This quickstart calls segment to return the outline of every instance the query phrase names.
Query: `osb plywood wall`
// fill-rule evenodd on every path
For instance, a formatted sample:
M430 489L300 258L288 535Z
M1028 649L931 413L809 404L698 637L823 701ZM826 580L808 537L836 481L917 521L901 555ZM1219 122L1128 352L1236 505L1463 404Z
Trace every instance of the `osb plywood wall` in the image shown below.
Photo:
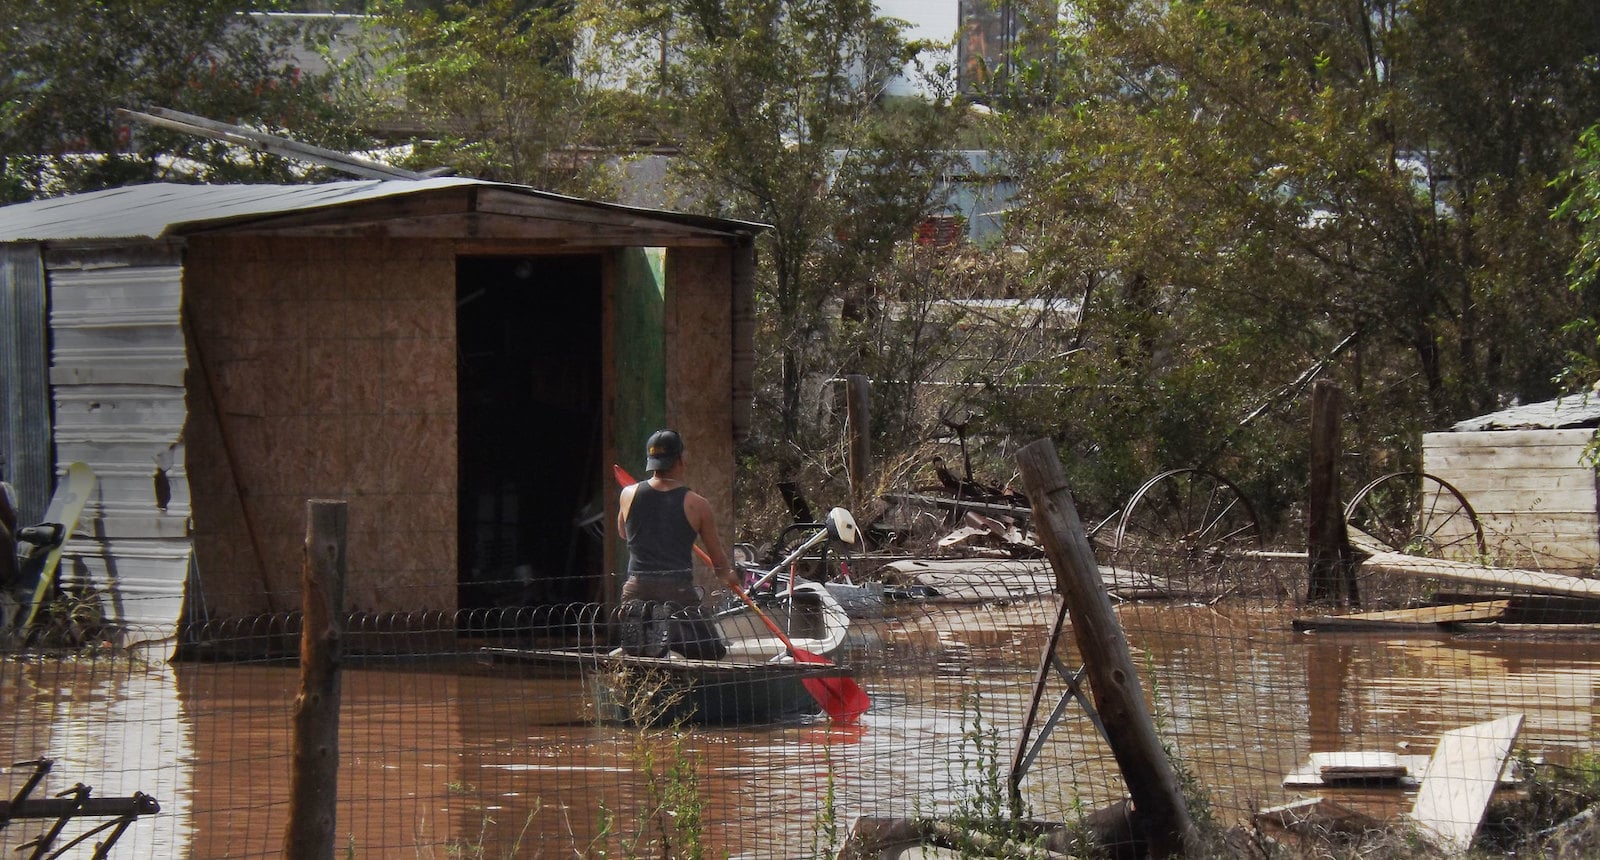
M344 499L349 505L347 608L353 611L454 610L456 603L456 482L455 257L445 243L212 236L192 240L185 268L185 322L191 332L187 464L193 502L195 544L206 608L213 617L298 609L307 498Z
M665 311L667 386L666 420L684 435L688 456L688 481L714 507L724 548L732 546L735 516L733 492L736 465L732 428L732 345L731 254L725 249L669 249L666 262L667 304Z

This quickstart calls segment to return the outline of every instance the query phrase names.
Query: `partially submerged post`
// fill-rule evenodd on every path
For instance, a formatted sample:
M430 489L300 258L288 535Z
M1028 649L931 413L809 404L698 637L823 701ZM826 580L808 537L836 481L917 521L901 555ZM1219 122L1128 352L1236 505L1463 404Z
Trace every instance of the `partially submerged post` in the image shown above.
M300 653L301 687L295 703L291 760L292 765L289 819L283 846L284 858L332 858L335 844L340 692L340 668L343 626L343 597L346 561L347 505L344 501L308 500L305 557L302 576L303 622Z
M868 494L866 482L870 469L871 454L870 435L870 380L866 375L852 374L846 377L848 434L848 465L852 509L858 516L862 514Z
M1342 392L1337 384L1321 379L1313 386L1310 469L1307 507L1309 578L1307 600L1314 603L1340 600L1342 595L1353 607L1360 604L1355 575L1356 562L1347 535L1338 477L1341 444L1340 419Z
M1057 586L1071 616L1073 633L1085 664L1096 711L1100 714L1115 758L1129 788L1136 822L1154 857L1182 855L1196 837L1175 770L1162 747L1140 686L1139 674L1101 578L1099 566L1072 499L1064 471L1051 441L1042 438L1020 449L1017 458L1025 490L1032 503L1035 524L1057 578Z

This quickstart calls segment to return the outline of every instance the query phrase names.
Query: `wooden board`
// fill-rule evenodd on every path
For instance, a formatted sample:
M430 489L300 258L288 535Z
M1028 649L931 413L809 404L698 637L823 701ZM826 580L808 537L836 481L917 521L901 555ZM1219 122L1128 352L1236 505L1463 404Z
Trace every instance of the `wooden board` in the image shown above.
M1403 755L1385 752L1365 751L1312 753L1307 762L1285 777L1281 784L1286 788L1319 788L1343 786L1413 788L1419 784L1420 775L1427 766L1429 757L1425 755Z
M957 601L988 601L1054 593L1058 588L1055 573L1047 560L970 559L909 559L893 562L880 569L882 573L911 581L935 589L939 599ZM1168 595L1170 591L1166 581L1130 569L1103 565L1099 569L1108 591L1124 599Z
M1363 561L1361 567L1366 574L1375 572L1470 583L1533 593L1593 598L1600 598L1600 580L1588 579L1530 570L1488 567L1466 563L1424 558L1392 552L1376 552Z
M1424 434L1424 470L1455 487L1475 510L1484 530L1490 556L1509 564L1581 574L1600 562L1600 500L1595 469L1584 461L1584 450L1594 435L1593 427L1561 430L1541 429L1436 433Z
M1523 722L1523 714L1513 715L1444 733L1425 771L1410 815L1426 838L1448 853L1461 853L1468 850L1478 830L1490 799L1497 786Z
M1445 624L1465 622L1482 622L1498 620L1504 616L1510 604L1509 598L1469 603L1430 606L1407 609L1350 614L1339 616L1322 616L1293 620L1293 628L1299 630L1393 630L1407 628L1434 630Z

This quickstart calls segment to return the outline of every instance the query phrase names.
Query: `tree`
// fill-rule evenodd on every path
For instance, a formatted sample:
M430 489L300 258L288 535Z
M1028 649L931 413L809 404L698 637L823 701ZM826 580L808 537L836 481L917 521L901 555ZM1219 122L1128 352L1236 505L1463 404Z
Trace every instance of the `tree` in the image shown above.
M634 150L635 110L627 94L602 87L593 56L587 64L579 54L584 22L566 3L531 3L524 0L487 0L479 4L452 3L412 10L396 6L385 11L381 21L400 36L399 56L389 71L400 84L403 103L397 110L407 122L421 125L413 161L426 166L450 166L458 173L593 197L614 196L608 181L612 158Z
M76 0L45 4L13 0L0 0L0 62L6 71L0 74L0 200L13 201L146 181L288 180L303 168L282 159L160 129L136 126L117 116L117 108L168 107L220 120L245 123L270 132L289 132L308 142L338 146L350 141L350 125L334 72L310 73L293 62L291 48L313 53L326 34L302 28L269 27L240 0L133 0L117 3Z
M1585 313L1568 324L1565 330L1580 337L1587 349L1574 349L1562 377L1569 390L1588 394L1600 386L1600 315L1593 309L1600 300L1600 123L1585 130L1575 146L1571 165L1561 176L1558 186L1566 193L1554 216L1574 224L1579 234L1579 244L1568 270L1570 289L1584 297Z
M1043 368L1060 386L1039 410L1008 409L1016 425L1050 426L1047 416L1073 416L1052 432L1103 478L1124 483L1173 465L1208 465L1232 472L1271 507L1285 507L1304 471L1304 387L1318 374L1346 382L1358 447L1370 456L1414 456L1416 431L1517 398L1547 397L1571 341L1558 328L1575 310L1561 279L1573 236L1544 217L1556 201L1549 184L1581 119L1594 117L1600 20L1576 3L1495 5L1479 0L1344 2L1093 0L1075 5L1052 69L1030 77L1042 88L1011 95L1034 110L1007 112L1025 189L1015 237L1035 258L1041 289L1077 289L1083 301L1082 351L1063 367Z
M926 69L927 100L896 101L883 96L891 80L916 63L921 46L902 39L898 24L877 17L870 0L635 0L610 13L600 43L633 90L654 97L653 130L660 141L673 147L688 206L767 223L759 301L761 359L778 382L763 392L757 413L767 462L777 462L778 480L795 481L806 458L823 447L807 386L847 371L859 351L839 347L839 310L859 321L875 314L873 280L891 260L896 243L911 237L915 224L940 205L932 190L956 157L950 147L962 119L947 69Z

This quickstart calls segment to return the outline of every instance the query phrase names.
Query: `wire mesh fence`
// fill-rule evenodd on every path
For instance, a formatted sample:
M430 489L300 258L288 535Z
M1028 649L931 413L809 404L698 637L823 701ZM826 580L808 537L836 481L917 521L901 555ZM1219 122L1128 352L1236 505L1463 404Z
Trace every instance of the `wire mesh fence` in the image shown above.
M926 823L1020 821L1033 828L1005 836L1013 847L1045 828L1057 853L1073 853L1093 813L1125 799L1128 787L1095 717L1071 620L1062 626L1052 573L1044 562L964 560L960 575L863 590L868 599L848 601L849 633L827 656L836 668L773 663L756 636L741 662L617 656L613 607L590 605L349 617L343 642L336 815L341 857L886 857L938 829ZM1177 766L1192 815L1215 831L1251 827L1254 813L1313 795L1332 796L1379 821L1396 821L1417 804L1424 775L1449 732L1521 714L1512 759L1526 767L1577 768L1591 757L1599 650L1579 605L1531 601L1520 624L1413 624L1386 630L1318 629L1304 604L1305 561L1256 555L1204 558L1150 552L1101 560L1159 735ZM292 614L186 626L173 655L116 647L129 631L88 629L0 659L0 761L53 761L31 797L56 796L80 784L105 799L149 795L161 811L137 817L110 852L110 857L280 857L290 809L292 715L299 686L297 617ZM1363 580L1363 610L1511 598L1424 580ZM841 678L867 692L872 706L854 725L830 720L815 688ZM768 608L804 642L825 639L813 608L774 601ZM0 832L7 853L41 837L55 819L12 819ZM1330 753L1390 764L1347 781L1325 767ZM13 798L38 765L11 765L0 791ZM70 820L58 844L104 821L85 816ZM731 613L721 621L731 639L755 627ZM966 849L970 856L1003 856L993 842ZM867 851L866 832L899 833Z

